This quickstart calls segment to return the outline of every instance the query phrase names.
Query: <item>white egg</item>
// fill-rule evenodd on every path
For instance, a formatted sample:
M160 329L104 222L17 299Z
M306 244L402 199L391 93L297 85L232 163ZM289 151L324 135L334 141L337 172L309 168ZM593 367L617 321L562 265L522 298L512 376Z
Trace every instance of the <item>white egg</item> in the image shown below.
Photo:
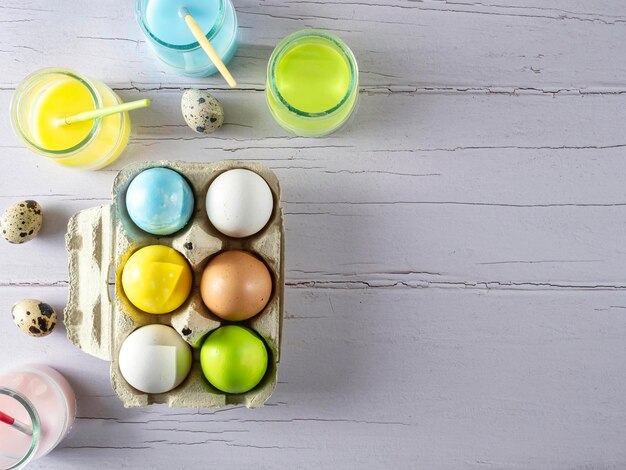
M155 394L168 392L180 385L189 373L192 363L192 353L191 348L174 329L168 326L157 324L153 324L139 328L130 334L123 343L119 353L118 362L121 373L125 380L133 387L142 392Z
M225 172L218 176L210 185L206 198L206 208L209 219L216 229L228 236L239 238L250 236L260 231L267 223L271 216L273 208L273 199L271 191L265 180L257 174L247 169L234 169Z

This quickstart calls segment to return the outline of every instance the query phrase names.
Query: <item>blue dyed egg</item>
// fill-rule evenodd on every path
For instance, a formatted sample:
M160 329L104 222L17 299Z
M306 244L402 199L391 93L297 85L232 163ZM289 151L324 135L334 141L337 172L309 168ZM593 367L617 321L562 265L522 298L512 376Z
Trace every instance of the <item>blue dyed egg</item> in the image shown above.
M126 198L126 205L129 216L138 227L149 233L157 235L168 235L176 232L185 226L192 216L194 208L194 198L192 189L186 179L175 171L165 168L151 168L142 172L134 178L127 189Z

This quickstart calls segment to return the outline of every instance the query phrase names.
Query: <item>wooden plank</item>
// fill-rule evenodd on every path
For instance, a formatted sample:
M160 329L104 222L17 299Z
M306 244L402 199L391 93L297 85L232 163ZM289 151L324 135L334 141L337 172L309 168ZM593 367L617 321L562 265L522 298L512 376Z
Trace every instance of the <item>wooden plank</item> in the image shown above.
M475 88L495 91L500 87L546 90L570 89L600 92L624 91L626 70L621 51L626 20L626 9L622 2L551 2L503 2L499 4L437 1L340 1L327 3L314 0L281 1L235 0L240 26L240 49L230 68L242 87L257 88L264 86L267 61L275 45L291 31L314 27L335 31L352 47L360 64L362 85L366 87L411 89L426 88L461 90ZM201 83L207 86L226 87L219 77L200 80L180 79L153 56L135 20L131 2L103 0L84 9L71 2L32 2L28 4L17 0L5 0L1 8L3 34L11 40L3 41L0 52L3 68L0 86L11 87L35 69L44 65L61 65L71 67L110 83L152 88L162 85ZM31 31L45 31L42 36Z
M486 206L471 204L392 203L388 204L285 204L287 235L287 284L312 286L339 283L355 283L357 287L365 285L405 285L409 286L542 289L579 287L588 288L624 289L624 253L622 237L626 207L541 207L519 208ZM62 248L65 223L73 211L93 205L93 201L46 198L38 198L43 205L46 216L45 226L37 240L18 247L3 243L0 248L4 268L0 275L0 283L7 285L34 282L47 285L67 283L66 255Z
M617 292L484 292L468 290L380 289L291 289L287 290L284 356L279 369L279 386L268 407L257 411L240 408L221 410L171 410L161 406L124 410L108 385L107 364L83 354L68 343L60 331L45 339L26 339L14 328L8 315L0 316L0 329L6 332L3 348L18 352L23 360L44 360L56 366L73 381L78 393L79 418L75 432L55 452L32 468L59 469L119 467L141 461L144 468L187 468L204 456L212 465L272 468L296 467L337 468L414 468L416 464L429 468L572 468L586 465L592 468L620 468L626 464L625 426L626 325L623 321L623 296ZM28 287L0 288L0 310L7 311L14 300L24 296L41 297L59 308L64 303L65 288Z
M178 158L195 162L231 158L262 161L275 170L282 183L287 232L287 280L294 283L363 282L378 284L406 283L411 285L540 288L594 286L623 287L626 256L622 235L626 209L623 189L621 123L626 116L625 96L577 96L435 95L363 94L356 119L341 133L328 139L282 138L282 131L267 117L262 93L219 94L230 112L225 128L213 137L202 138L185 127L177 110L180 91L153 92L154 108L134 114L133 136L126 154L108 170L87 174L69 171L44 161L20 146L10 129L0 128L0 142L5 142L4 152L20 164L7 166L3 175L2 207L20 199L36 198L45 206L46 222L40 238L22 247L0 244L5 269L0 275L0 283L57 283L66 281L66 253L61 249L65 225L72 212L109 202L110 187L116 171L133 160ZM10 92L0 92L0 105L8 101ZM515 106L515 112L502 114L507 105ZM128 100L141 95L128 91ZM553 122L564 130L555 133Z

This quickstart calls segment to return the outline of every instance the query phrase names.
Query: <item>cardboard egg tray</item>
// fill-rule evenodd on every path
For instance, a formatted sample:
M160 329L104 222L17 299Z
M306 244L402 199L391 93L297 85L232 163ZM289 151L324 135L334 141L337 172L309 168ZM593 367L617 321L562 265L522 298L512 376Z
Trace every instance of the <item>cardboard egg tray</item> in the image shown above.
M261 407L271 395L276 385L277 367L280 357L284 288L284 230L278 179L270 170L259 164L231 161L208 163L189 163L177 161L158 161L131 164L120 171L113 184L111 205L95 207L77 213L70 219L66 236L66 245L69 255L69 295L65 316L68 338L77 346L89 354L111 362L110 376L113 389L126 407L140 407L155 403L165 403L172 407L190 407L213 408L233 404L243 404L249 407ZM211 386L202 373L199 360L200 347L208 334L226 322L211 313L202 301L198 285L204 268L213 255L232 249L241 249L253 252L265 261L273 277L273 295L263 311L249 320L236 323L252 328L265 339L270 355L267 373L254 390L241 394L227 394ZM146 394L130 386L121 375L117 360L121 344L130 333L139 327L156 323L170 325L192 346L194 354L192 369L185 381L172 391L161 394ZM170 246L186 257L193 271L194 281L191 294L183 305L169 314L154 315L140 311L127 300L121 287L121 273L125 262L132 253L145 246L154 244ZM244 168L255 172L265 179L273 193L274 209L268 224L258 234L242 239L230 238L217 231L211 224L205 211L205 197L210 184L220 173L235 168ZM194 214L186 227L171 236L151 235L138 228L129 218L125 205L125 193L132 179L143 170L154 167L166 167L177 171L187 179L193 190L195 198Z

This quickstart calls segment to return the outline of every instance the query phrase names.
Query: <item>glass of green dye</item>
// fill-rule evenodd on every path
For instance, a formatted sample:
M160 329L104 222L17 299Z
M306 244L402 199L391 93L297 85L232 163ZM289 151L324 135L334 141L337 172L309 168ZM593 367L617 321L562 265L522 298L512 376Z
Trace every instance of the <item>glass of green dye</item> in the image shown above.
M354 109L358 98L358 70L356 60L352 52L344 42L336 36L321 30L309 29L296 32L283 39L275 48L270 58L267 71L266 98L271 113L277 122L285 129L300 136L314 137L327 135L337 130L347 121Z

